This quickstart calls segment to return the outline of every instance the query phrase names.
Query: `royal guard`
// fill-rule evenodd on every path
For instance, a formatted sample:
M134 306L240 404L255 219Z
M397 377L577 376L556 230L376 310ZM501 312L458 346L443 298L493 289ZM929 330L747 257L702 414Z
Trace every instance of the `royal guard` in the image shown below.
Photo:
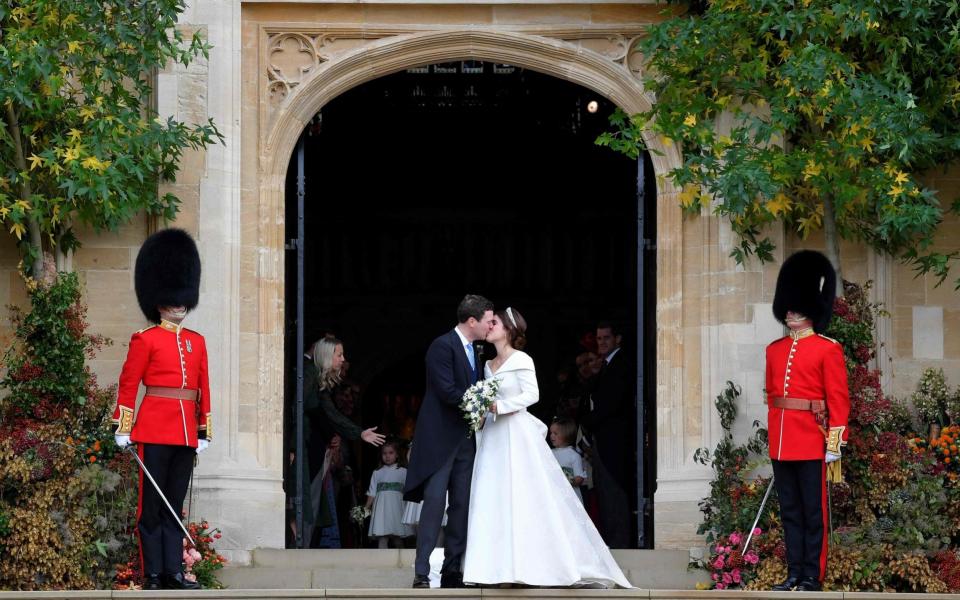
M829 521L827 478L838 480L842 445L846 444L848 417L850 408L847 374L842 346L836 341L822 335L831 319L836 287L836 274L829 260L820 252L805 250L791 255L783 264L778 277L772 312L789 330L788 335L770 344L766 350L766 390L768 409L769 446L784 532L788 578L772 589L779 591L793 590L820 591L826 570Z
M135 289L140 307L147 319L155 325L133 333L119 380L118 400L113 419L117 426L114 439L122 449L134 442L143 465L153 478L174 511L181 514L196 455L207 448L211 439L210 399L206 345L201 335L180 325L188 312L198 304L201 267L197 247L190 235L180 229L164 229L150 236L144 243L137 257L135 268ZM200 589L199 584L186 579L182 570L184 530L153 485L147 483L141 470L137 518L137 526L144 577L143 589ZM139 410L134 413L140 383L146 388Z

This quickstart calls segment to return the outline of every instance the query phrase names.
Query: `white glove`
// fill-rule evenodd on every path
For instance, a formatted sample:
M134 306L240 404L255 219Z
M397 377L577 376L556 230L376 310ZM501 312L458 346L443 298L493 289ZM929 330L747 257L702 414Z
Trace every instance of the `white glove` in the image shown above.
M197 454L201 453L209 447L209 440L205 439L198 439L198 446L196 449Z
M830 452L826 452L825 457L825 462L828 464L836 461L841 459L841 454L837 453Z
M121 449L123 449L132 444L131 443L130 435L119 434L115 434L115 442L117 446Z

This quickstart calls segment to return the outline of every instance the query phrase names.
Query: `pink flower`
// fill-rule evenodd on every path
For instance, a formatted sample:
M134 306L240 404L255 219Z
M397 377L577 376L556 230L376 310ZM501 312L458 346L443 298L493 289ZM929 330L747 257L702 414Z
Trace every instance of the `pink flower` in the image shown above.
M738 545L742 542L742 538L741 534L734 532L729 537L730 543L734 545Z
M726 588L726 585L718 582L715 587L717 589L722 590Z
M756 564L759 562L759 558L757 554L753 552L749 552L743 556L744 561L750 564Z
M763 532L762 531L760 528L756 528L753 530L753 534L754 536L759 535Z
M733 579L730 573L729 572L725 572L722 576L722 583L726 585L732 584L733 580Z
M201 555L196 549L192 548L191 548L188 553L189 553L190 557L196 561L203 559Z
M712 572L711 577L713 581L717 581L719 580L719 576L717 573L713 573Z
M741 573L739 569L735 569L731 572L731 576L734 582L739 584L741 581Z
M184 579L185 579L192 582L196 582L196 575L193 573L185 573L184 575Z
M716 569L721 569L723 568L725 563L723 557L721 556L714 561L713 566Z

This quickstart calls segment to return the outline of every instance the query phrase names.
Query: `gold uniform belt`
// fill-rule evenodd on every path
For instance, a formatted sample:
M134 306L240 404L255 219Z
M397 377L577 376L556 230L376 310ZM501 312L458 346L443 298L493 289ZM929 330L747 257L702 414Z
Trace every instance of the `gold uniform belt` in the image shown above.
M786 397L776 397L771 400L771 405L776 408L795 410L800 410L809 411L818 414L826 411L826 405L825 400L819 399L806 399Z
M195 389L186 389L169 387L153 386L146 386L146 395L149 396L172 399L193 401L197 401L198 391Z

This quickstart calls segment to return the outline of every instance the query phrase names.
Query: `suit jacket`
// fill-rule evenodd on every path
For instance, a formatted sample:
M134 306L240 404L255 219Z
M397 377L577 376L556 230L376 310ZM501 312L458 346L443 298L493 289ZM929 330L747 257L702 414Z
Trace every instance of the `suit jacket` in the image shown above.
M425 358L426 370L426 389L418 416L404 490L404 500L418 502L423 499L423 487L428 478L439 469L468 437L469 430L459 405L466 390L475 380L459 336L455 331L451 331L434 340L429 347Z
M636 434L635 380L632 374L632 358L621 348L599 374L595 380L595 386L591 396L593 408L585 419L586 426L593 434L601 460L617 481L624 481Z

